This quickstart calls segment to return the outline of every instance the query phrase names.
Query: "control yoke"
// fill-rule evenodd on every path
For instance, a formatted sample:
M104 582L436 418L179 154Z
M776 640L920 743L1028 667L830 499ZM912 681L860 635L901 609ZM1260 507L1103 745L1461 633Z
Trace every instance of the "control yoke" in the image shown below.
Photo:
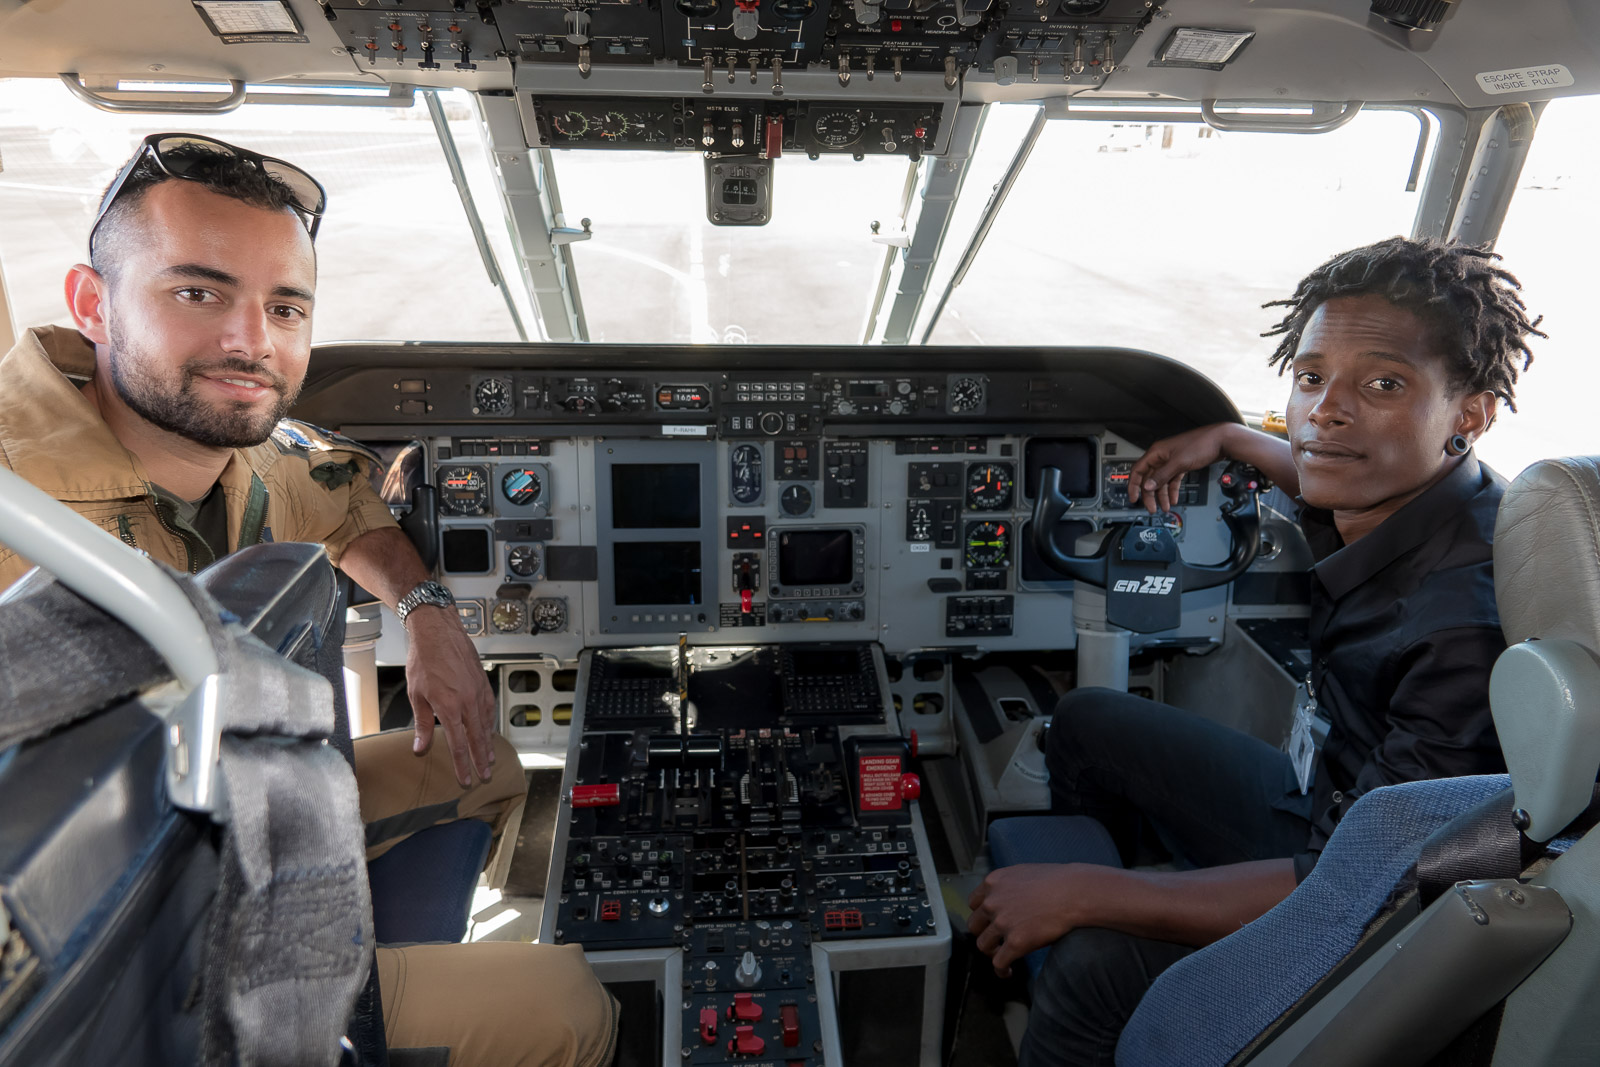
M1171 531L1160 525L1113 524L1093 556L1076 556L1065 553L1055 542L1054 531L1072 504L1061 490L1059 468L1041 468L1031 525L1032 547L1046 564L1062 575L1105 590L1107 622L1142 634L1177 628L1181 617L1181 594L1225 584L1246 570L1255 559L1259 546L1259 493L1270 486L1260 472L1244 463L1230 463L1217 481L1227 499L1220 511L1232 537L1228 557L1218 564L1198 565L1183 561Z

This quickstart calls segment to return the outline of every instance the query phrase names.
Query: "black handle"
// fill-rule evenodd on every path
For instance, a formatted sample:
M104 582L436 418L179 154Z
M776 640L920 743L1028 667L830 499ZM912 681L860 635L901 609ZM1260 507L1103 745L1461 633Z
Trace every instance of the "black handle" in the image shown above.
M1070 502L1060 490L1060 469L1048 466L1041 469L1031 525L1032 545L1042 560L1063 576L1102 588L1106 586L1110 547L1120 538L1108 534L1094 555L1085 557L1067 555L1055 544L1053 532L1070 507ZM1219 564L1195 565L1180 560L1181 588L1186 591L1202 590L1226 583L1245 571L1255 559L1259 548L1259 508L1256 491L1245 491L1241 484L1239 489L1229 491L1230 501L1220 512L1231 533L1230 555Z

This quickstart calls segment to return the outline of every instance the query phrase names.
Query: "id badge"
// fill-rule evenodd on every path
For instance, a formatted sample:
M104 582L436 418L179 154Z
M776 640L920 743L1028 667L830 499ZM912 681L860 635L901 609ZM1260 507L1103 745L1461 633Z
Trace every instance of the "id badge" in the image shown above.
M1309 677L1297 686L1293 722L1287 750L1293 764L1301 794L1308 793L1314 774L1316 748L1312 727L1318 707L1317 701Z

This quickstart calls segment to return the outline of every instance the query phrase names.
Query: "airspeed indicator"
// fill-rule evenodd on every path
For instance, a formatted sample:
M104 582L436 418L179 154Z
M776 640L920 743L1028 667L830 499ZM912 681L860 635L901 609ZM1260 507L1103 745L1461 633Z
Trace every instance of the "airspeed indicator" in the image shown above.
M966 499L969 510L982 511L996 511L1009 507L1012 501L1014 486L1014 469L1011 463L980 463L969 466L967 474Z

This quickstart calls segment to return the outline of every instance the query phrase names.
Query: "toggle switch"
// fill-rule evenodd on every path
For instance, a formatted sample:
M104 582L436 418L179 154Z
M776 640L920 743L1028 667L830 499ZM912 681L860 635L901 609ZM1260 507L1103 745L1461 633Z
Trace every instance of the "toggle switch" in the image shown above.
M753 993L743 992L735 994L734 1003L727 1010L728 1018L739 1022L748 1023L759 1022L765 1014L762 1006L754 1002Z
M797 1004L787 1003L780 1006L780 1020L782 1043L784 1047L793 1048L798 1046L800 1042L800 1029L798 1009Z
M731 1055L752 1056L762 1055L765 1049L765 1041L754 1033L754 1026L742 1025L735 1028L735 1037L728 1042L728 1051Z
M702 1042L707 1045L714 1045L717 1040L718 1017L715 1007L705 1007L700 1010L699 1032Z

